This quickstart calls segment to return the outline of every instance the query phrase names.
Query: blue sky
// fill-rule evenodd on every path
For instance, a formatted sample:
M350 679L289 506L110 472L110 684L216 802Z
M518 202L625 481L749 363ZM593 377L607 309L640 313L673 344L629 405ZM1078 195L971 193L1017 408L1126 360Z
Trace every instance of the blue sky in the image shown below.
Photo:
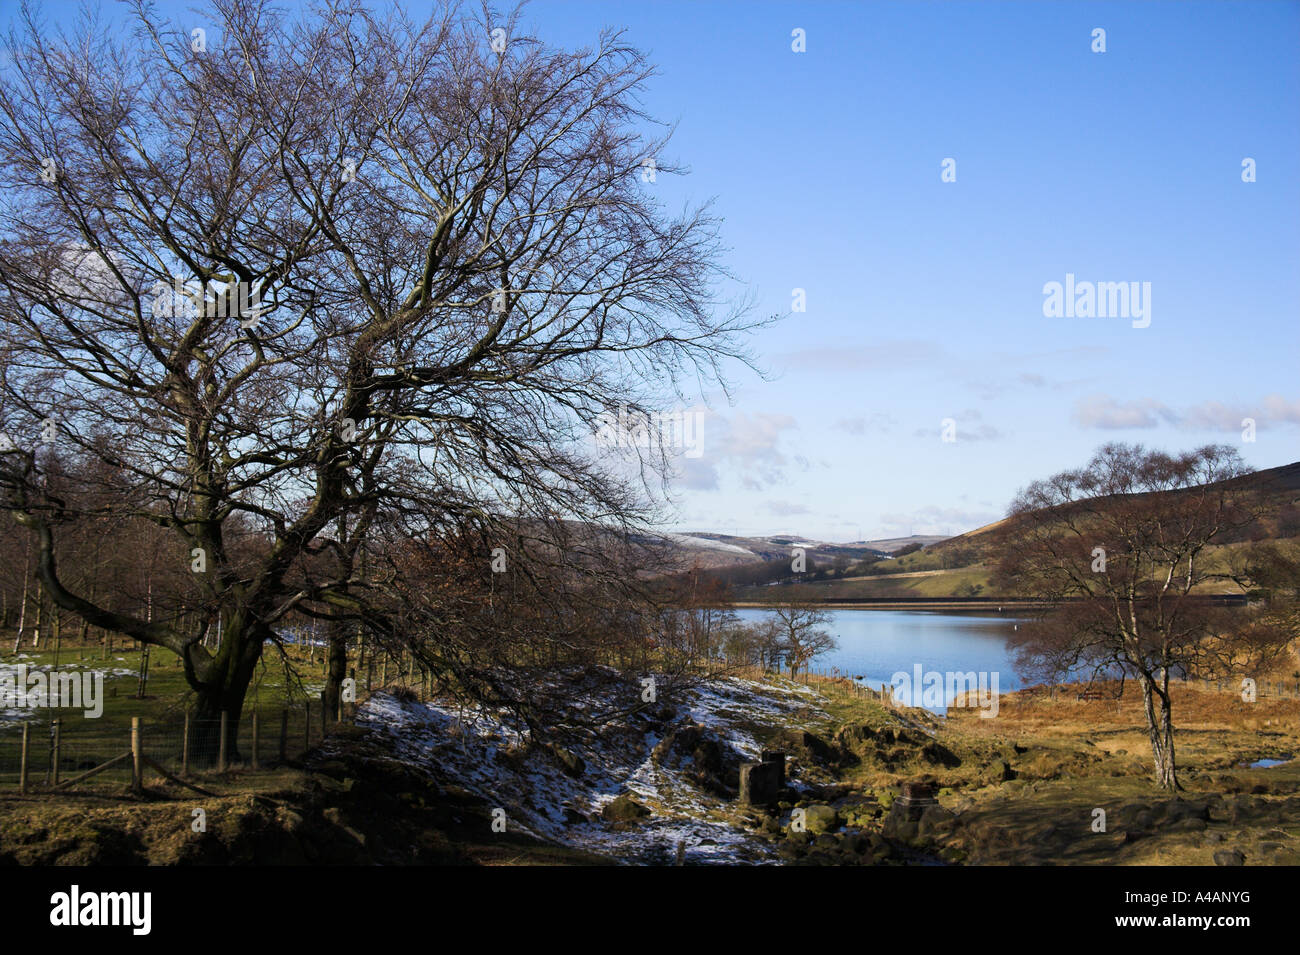
M1226 441L1260 469L1300 459L1300 181L1300 5L1293 3L595 3L537 0L527 14L536 33L561 45L588 42L601 25L620 25L662 70L646 102L653 113L679 124L670 152L692 171L680 182L658 177L667 198L715 199L733 269L756 294L760 313L789 313L792 288L805 288L808 306L754 340L775 380L741 376L733 405L715 400L698 461L687 461L678 492L679 528L744 533L792 532L839 540L917 533L956 533L1000 517L1019 486L1082 462L1105 440L1129 440L1172 450ZM1045 318L1043 286L1069 274L1088 281L1151 282L1150 327L1119 318ZM956 182L941 183L941 161L956 159ZM1242 417L1257 420L1256 442L1242 441ZM1257 182L1242 182L1242 159L1255 159ZM1092 52L1094 27L1106 30L1106 53ZM806 31L806 53L790 50L795 27ZM956 442L941 441L943 418L956 421Z
M1020 486L1085 460L1105 440L1139 441L1172 450L1213 442L1233 443L1259 469L1300 460L1300 3L761 3L534 0L524 12L529 31L558 46L590 45L602 26L617 26L660 67L645 100L652 115L678 124L669 154L690 169L688 177L657 177L668 206L712 199L729 249L727 264L756 298L758 314L789 313L794 288L806 290L807 309L758 334L752 344L772 378L738 372L732 403L714 393L698 459L683 459L671 527L745 534L793 533L835 540L963 531L1000 517ZM1081 281L1151 283L1150 326L1136 329L1126 318L1045 318L1043 287L1069 273ZM1242 182L1242 160L1256 160L1257 182ZM1257 420L1256 441L1242 441L1243 417ZM956 160L956 182L941 182L941 162ZM806 31L806 53L790 49L794 29ZM956 422L956 441L941 441L942 420ZM1106 30L1106 52L1092 52L1095 28ZM180 14L189 4L165 2L159 9Z

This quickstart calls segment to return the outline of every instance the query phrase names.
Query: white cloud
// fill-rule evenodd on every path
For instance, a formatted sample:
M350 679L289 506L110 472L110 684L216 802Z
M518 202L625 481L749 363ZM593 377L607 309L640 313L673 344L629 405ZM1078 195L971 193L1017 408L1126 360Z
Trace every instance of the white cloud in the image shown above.
M960 534L999 520L1003 515L991 510L971 510L930 505L909 513L894 513L882 514L879 522L885 536L907 536L911 534L930 535Z
M1300 424L1300 400L1292 401L1274 393L1256 402L1230 405L1216 401L1208 401L1179 410L1151 397L1120 402L1108 396L1096 395L1080 400L1075 406L1074 420L1083 427L1106 430L1149 429L1165 424L1184 430L1232 432L1241 431L1243 418L1252 418L1259 427L1286 424Z

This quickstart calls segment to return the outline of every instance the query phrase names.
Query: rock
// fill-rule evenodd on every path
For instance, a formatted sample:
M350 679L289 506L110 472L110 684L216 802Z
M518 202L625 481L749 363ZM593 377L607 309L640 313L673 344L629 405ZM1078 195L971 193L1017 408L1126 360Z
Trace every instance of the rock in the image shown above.
M366 843L366 836L344 823L342 815L338 808L331 807L324 810L322 816L326 821L339 828L363 847Z
M1210 809L1208 800L1201 798L1192 799L1172 799L1159 808L1166 822L1174 824L1189 820L1202 820L1207 821L1210 817Z
M635 801L628 792L620 795L603 807L601 815L607 822L620 823L635 823L651 815L651 811L646 807Z
M565 806L563 810L566 825L577 825L589 822L590 820L585 814L571 806Z
M739 799L742 804L760 806L771 806L778 800L782 786L780 780L783 766L770 761L766 762L741 764L739 775Z
M833 807L825 805L813 805L805 808L805 825L808 832L818 834L836 830L840 827L841 821L837 812Z
M931 805L935 803L934 784L924 780L909 780L902 784L902 795L901 800L904 805L911 806L919 806Z
M585 771L585 762L581 757L565 748L552 744L550 748L552 753L560 763L566 775L576 778L581 777Z
M932 765L940 765L950 768L961 766L961 760L951 751L938 742L930 741L920 751L921 758Z
M739 755L724 745L701 724L689 724L670 731L654 748L651 755L655 765L681 764L693 782L712 794L725 798L735 795L738 788Z
M838 748L812 733L804 730L787 729L778 735L775 741L782 749L791 753L798 759L813 763L838 763L842 755Z
M305 823L304 817L298 813L286 807L280 807L276 813L276 817L277 821L284 830L291 834L296 833Z
M859 855L864 855L871 847L871 843L865 836L859 833L852 833L844 837L843 842L843 847L846 852L850 852Z
M787 757L785 751L762 749L760 756L760 762L764 764L773 764L777 767L778 779L777 789L783 788L786 784L785 767Z
M865 806L854 806L843 810L841 814L846 825L855 828L863 828L867 826L874 817L871 809Z
M1215 865L1220 866L1239 866L1244 865L1245 859L1244 853L1236 849L1227 849L1214 852L1213 857Z
M909 843L917 839L918 829L918 821L912 817L912 813L898 801L884 818L882 825L882 831L884 835L899 842Z
M917 826L917 833L918 837L927 839L932 838L939 832L947 830L953 823L953 815L947 810L940 806L935 805L926 808L923 812Z
M800 843L786 840L777 848L777 855L782 861L793 862L802 858L806 853L806 847Z

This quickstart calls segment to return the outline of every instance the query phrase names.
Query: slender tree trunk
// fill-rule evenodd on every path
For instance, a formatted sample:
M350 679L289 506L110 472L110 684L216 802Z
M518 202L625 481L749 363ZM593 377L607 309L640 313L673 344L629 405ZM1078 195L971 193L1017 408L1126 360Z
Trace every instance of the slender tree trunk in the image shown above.
M1166 689L1162 690L1152 678L1144 675L1141 679L1144 709L1152 748L1156 784L1166 790L1174 793L1180 788L1177 780L1170 701Z
M141 642L137 692L136 699L145 700L148 674L149 654L149 644ZM150 576L148 583L146 617L146 621L152 621L152 577Z
M25 555L24 567L23 588L21 601L18 628L14 642L13 651L16 655L20 648L20 643L25 627L25 621L28 598L28 566L29 560ZM30 552L30 542L27 549Z
M35 649L39 648L42 619L44 592L43 594L43 582L38 577L36 592L36 606L35 623L32 647Z

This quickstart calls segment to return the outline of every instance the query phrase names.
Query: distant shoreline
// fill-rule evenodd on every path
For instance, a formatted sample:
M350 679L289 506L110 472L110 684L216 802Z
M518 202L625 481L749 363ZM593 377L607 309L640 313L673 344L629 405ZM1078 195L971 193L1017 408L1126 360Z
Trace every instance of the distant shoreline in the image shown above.
M925 609L980 610L986 611L1039 609L1047 606L1047 602L1030 600L981 601L976 599L951 597L953 598L834 598L795 602L836 609ZM734 609L771 609L781 605L784 601L735 601L726 605Z
M1052 605L1053 601L1030 598L967 597L939 596L935 597L832 597L828 598L757 601L732 601L725 605L735 609L772 608L788 602L803 603L839 609L939 609L962 610L1027 610L1042 609ZM1216 604L1232 606L1245 606L1248 602L1245 595L1221 594L1194 598ZM1066 603L1077 602L1076 598L1061 601Z

